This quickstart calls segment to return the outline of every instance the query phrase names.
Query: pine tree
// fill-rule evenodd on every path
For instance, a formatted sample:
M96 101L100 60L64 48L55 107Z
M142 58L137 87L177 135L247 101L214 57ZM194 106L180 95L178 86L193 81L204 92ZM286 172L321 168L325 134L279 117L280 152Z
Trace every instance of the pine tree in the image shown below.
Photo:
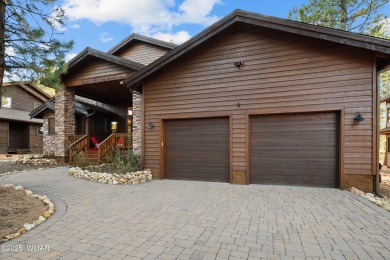
M63 42L55 38L61 33L66 18L63 9L55 6L56 0L1 0L0 5L0 96L2 96L3 90L2 85L5 78L9 80L30 80L34 81L41 80L41 83L53 87L59 87L60 83L59 75L66 70L66 64L64 61L65 53L69 51L73 45L73 41ZM1 97L0 99L0 108L1 106Z
M288 18L293 20L342 30L356 32L364 34L373 35L381 33L386 26L385 20L389 17L382 13L383 7L389 3L389 0L309 0L309 4L303 4L300 8L295 7L289 13Z

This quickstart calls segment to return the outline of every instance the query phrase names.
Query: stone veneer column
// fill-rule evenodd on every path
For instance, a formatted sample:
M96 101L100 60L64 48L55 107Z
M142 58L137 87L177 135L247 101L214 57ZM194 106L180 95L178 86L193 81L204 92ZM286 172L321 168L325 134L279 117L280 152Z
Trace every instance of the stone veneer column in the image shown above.
M142 119L142 96L141 94L137 92L133 92L132 95L133 111L132 128L133 150L134 154L142 156Z
M50 110L51 111L45 111L43 115L43 154L48 155L55 155L56 147L56 136L54 135L49 135L49 128L48 124L49 118L55 118L55 112Z
M68 159L68 151L67 136L75 134L75 92L73 88L68 88L64 87L57 91L56 94L55 106L56 110L55 115L55 121L56 143L56 150L55 154L60 160L67 161Z

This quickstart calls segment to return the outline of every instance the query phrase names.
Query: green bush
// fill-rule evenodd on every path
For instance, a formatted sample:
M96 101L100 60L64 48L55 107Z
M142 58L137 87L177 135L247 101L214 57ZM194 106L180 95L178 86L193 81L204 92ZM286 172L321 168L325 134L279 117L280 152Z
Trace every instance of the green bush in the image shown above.
M127 154L125 156L121 155L119 148L112 153L112 155L107 158L107 162L108 162L114 165L116 169L120 171L123 175L124 174L128 172L133 172L137 171L142 170L142 164L141 157L137 155L134 154L132 150L128 150Z
M87 153L86 155L84 152L81 152L76 155L75 162L77 167L84 168L88 166L89 164Z

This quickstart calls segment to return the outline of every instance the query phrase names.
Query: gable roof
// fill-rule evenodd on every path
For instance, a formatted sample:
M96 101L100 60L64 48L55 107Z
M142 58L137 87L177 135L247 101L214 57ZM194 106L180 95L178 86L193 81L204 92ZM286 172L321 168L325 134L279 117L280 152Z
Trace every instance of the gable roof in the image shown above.
M82 62L88 57L93 57L105 60L106 61L122 66L132 69L137 71L145 67L145 65L129 60L116 56L88 47L81 52L76 56L68 62L68 68L69 70L75 66Z
M133 33L108 51L106 52L109 54L114 54L118 52L127 46L135 43L136 42L143 42L147 43L164 48L169 49L173 49L178 46L175 44L163 41L149 37L134 33Z
M115 113L100 106L94 105L90 103L83 101L79 99L76 99L75 106L75 110L76 114L81 114L85 116L89 115L91 112L88 111L103 113L104 114L115 114ZM55 97L53 97L45 103L40 106L29 113L30 118L43 118L43 112L47 110L55 111Z
M267 16L240 10L235 11L206 29L197 35L160 58L153 62L143 69L132 75L123 82L131 88L145 78L183 55L197 46L201 44L232 25L238 23L243 23L282 31L291 33L315 38L334 42L342 44L370 50L386 54L390 54L390 41L387 40L341 30L303 23L290 20Z
M4 87L11 86L17 86L25 90L31 94L32 95L44 102L46 102L49 98L50 100L51 95L50 95L39 88L34 84L30 82L8 82L3 84Z
M0 119L6 120L9 121L26 122L27 123L42 124L43 123L42 119L32 119L29 115L29 111L25 111L14 109L5 108L1 108L0 111Z

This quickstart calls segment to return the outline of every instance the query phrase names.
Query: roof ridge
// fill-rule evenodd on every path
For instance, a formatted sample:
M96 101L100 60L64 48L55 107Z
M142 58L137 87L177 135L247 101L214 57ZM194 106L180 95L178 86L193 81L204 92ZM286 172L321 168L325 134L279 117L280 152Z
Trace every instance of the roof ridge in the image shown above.
M113 54L121 49L126 45L132 42L133 41L141 41L156 45L162 47L169 49L173 49L177 47L178 45L154 38L136 33L133 33L121 41L116 45L106 52L112 54Z
M89 47L87 47L76 56L68 62L68 69L75 66L77 64L89 55L91 55L97 58L98 58L124 66L138 71L139 70L146 66L142 64L134 61L119 57L99 50Z

